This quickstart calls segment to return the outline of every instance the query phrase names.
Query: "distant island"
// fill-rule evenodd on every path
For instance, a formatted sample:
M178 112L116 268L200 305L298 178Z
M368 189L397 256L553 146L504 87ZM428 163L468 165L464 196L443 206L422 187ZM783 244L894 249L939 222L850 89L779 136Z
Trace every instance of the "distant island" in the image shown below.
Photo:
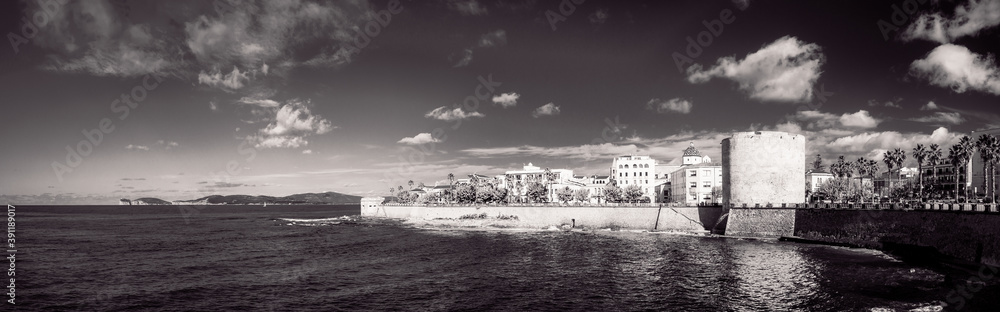
M178 200L172 202L156 198L122 199L118 202L122 205L169 205L173 204L182 205L204 204L221 205L219 204L238 205L253 205L274 204L284 205L291 204L334 205L349 204L359 204L361 200L361 196L350 195L334 192L327 192L323 193L309 193L297 194L280 197L259 195L261 196L245 195L212 195L196 199L188 200Z

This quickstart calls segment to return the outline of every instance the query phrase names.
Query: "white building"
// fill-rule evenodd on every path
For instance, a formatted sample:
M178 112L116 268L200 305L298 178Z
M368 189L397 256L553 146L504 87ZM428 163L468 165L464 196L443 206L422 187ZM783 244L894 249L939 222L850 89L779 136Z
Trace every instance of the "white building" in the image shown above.
M655 192L654 188L656 184L656 160L646 156L641 156L630 155L616 157L613 161L611 169L611 176L616 182L619 187L624 188L633 185L639 185L643 190L644 196L649 198L650 202L655 202Z
M670 195L673 202L694 205L701 203L721 203L722 173L722 166L711 164L711 158L700 153L692 144L684 150L681 167L669 175L670 181Z
M834 177L832 174L824 171L815 171L811 170L806 173L806 187L809 192L814 193L825 183L833 179Z

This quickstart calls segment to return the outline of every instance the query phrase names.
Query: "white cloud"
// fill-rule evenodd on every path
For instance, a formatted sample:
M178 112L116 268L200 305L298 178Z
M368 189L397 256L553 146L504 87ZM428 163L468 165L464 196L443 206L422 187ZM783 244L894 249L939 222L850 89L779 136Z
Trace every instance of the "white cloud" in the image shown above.
M866 154L871 152L876 149L889 150L896 148L906 149L910 149L917 144L922 144L927 145L934 144L938 144L942 146L948 146L955 143L963 134L949 132L948 128L940 127L931 133L930 135L917 133L913 133L905 135L895 131L875 132L867 132L849 136L839 137L826 145L830 150L837 151L841 153L859 153Z
M949 19L938 13L924 14L916 18L902 34L901 38L907 41L920 39L943 43L951 42L965 36L974 36L982 30L991 28L1000 24L1000 0L971 0L965 5L956 7L953 17Z
M220 71L217 70L210 74L203 71L199 73L198 78L199 83L208 85L214 87L224 88L230 90L234 90L242 88L245 82L250 79L247 72L241 72L238 68L234 66L233 71L228 74L223 75Z
M936 124L944 124L957 125L966 121L959 113L955 112L935 112L933 115L927 116L911 119L911 120L920 122Z
M674 98L666 101L660 100L658 97L647 101L647 109L654 110L659 113L665 113L674 112L684 114L689 114L693 105L690 101L678 98Z
M420 133L412 137L406 137L396 142L399 143L411 145L417 145L429 143L437 143L441 142L439 139L435 138L429 133Z
M425 114L425 117L435 119L447 121L451 121L465 119L475 117L484 117L484 115L478 112L466 113L461 107L457 107L449 111L446 106L441 106Z
M501 29L482 34L478 42L478 47L490 47L501 46L506 45L507 41L506 34L505 30Z
M985 56L973 53L965 47L951 44L944 44L931 51L925 58L914 61L910 67L910 74L926 80L932 85L951 89L955 92L962 93L969 89L996 95L1000 95L1000 69L997 68L992 56Z
M311 149L307 149L302 151L302 154L309 155L313 154L313 151Z
M519 94L514 92L505 93L498 95L493 96L492 101L496 104L500 104L502 108L507 108L515 106L520 96Z
M309 145L305 137L315 134L326 134L336 127L332 126L330 122L319 115L314 115L308 106L308 102L303 102L296 100L291 100L275 112L274 120L251 137L256 143L255 148L296 148Z
M473 50L468 48L456 54L451 55L448 59L456 63L452 67L462 67L466 66L470 64L473 58Z
M560 113L560 108L553 103L549 103L535 109L532 113L532 117L537 118L542 116L557 115Z
M938 104L937 106L933 101L931 101L929 102L920 108L920 110L924 111L927 110L938 110L939 108Z
M839 120L842 125L847 127L868 128L874 128L881 122L870 115L868 111L864 110L859 110L858 112L851 114L844 114L840 116Z
M209 106L210 110L214 111L218 111L219 109L218 104L214 101L209 101Z
M479 15L488 14L487 8L485 7L476 0L452 0L448 5L451 9L456 11L464 15Z
M704 83L715 77L729 79L739 84L739 88L748 94L750 98L763 101L796 103L810 101L813 96L813 88L821 73L820 68L824 61L824 57L818 45L800 41L794 37L785 36L738 61L733 56L720 58L714 67L704 70L699 63L688 68L688 81L692 83Z
M281 105L276 101L268 99L261 99L250 97L243 97L237 102L243 104L259 106L260 107L273 108Z
M150 147L141 145L134 145L130 144L126 146L126 149L131 150L135 150L148 151Z

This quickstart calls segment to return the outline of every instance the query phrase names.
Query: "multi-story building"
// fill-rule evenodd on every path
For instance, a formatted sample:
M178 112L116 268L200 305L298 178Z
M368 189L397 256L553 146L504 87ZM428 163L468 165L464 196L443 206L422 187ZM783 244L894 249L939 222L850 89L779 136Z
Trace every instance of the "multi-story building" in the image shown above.
M833 179L834 178L833 174L823 171L808 170L806 174L806 188L810 193L814 193L825 183Z
M670 196L673 202L694 205L700 203L721 203L722 173L722 166L711 163L711 158L700 153L692 144L684 152L682 166L669 175L670 179Z
M969 192L979 194L985 194L984 178L988 174L992 174L990 181L994 181L991 179L996 176L996 172L990 173L984 172L984 164L978 147L970 159L968 168L971 178L968 182ZM981 135L988 134L1000 138L1000 128L986 130L974 131L970 134L970 138L977 141Z
M618 186L624 188L633 185L639 185L643 190L644 196L649 198L650 202L655 202L655 191L654 189L656 177L655 171L656 167L656 160L646 156L629 155L616 157L613 161L610 171Z

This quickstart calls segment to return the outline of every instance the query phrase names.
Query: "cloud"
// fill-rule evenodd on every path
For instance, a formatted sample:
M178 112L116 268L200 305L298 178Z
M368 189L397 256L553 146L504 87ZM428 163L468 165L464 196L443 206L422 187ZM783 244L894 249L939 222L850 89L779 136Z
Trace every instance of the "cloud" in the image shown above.
M496 104L500 104L501 107L506 108L516 106L518 100L520 96L519 94L514 92L505 93L498 95L493 96L492 101Z
M488 14L487 8L482 5L476 0L452 0L448 5L449 8L460 13L460 14L468 16L471 15L481 15Z
M897 97L893 99L894 100L883 102L885 103L879 103L879 101L873 99L868 101L868 106L874 107L879 106L897 108L901 109L902 108L900 104L899 104L903 99L899 97Z
M466 113L461 107L457 107L449 111L446 106L441 106L425 114L425 117L440 120L449 121L460 120L475 117L484 117L484 115L478 112Z
M149 149L149 147L148 146L138 145L134 145L130 144L126 146L127 151L128 150L135 150L148 151Z
M309 155L313 154L313 151L309 149L307 149L302 151L302 154Z
M214 101L209 101L209 106L210 110L214 111L218 111L219 109L218 104Z
M842 125L847 127L868 128L873 128L877 126L881 121L870 116L869 112L865 110L859 110L858 112L851 114L844 114L840 116L839 120Z
M648 101L646 105L647 109L654 110L658 113L667 113L674 112L682 114L689 114L693 105L690 101L678 98L674 98L666 101L660 100L659 98L655 98Z
M938 110L939 108L940 107L933 102L934 101L930 101L919 109L922 111L931 110Z
M820 68L825 61L818 45L800 41L794 37L785 36L738 61L732 56L718 59L716 65L706 70L699 64L692 65L687 71L688 75L687 80L691 83L704 83L715 77L728 79L738 83L740 89L747 93L751 99L763 101L795 103L811 101L813 94L813 88L821 73Z
M169 150L175 147L179 147L179 143L172 141L157 140L157 145L160 145L165 147L165 149Z
M449 55L449 60L454 62L453 67L462 67L466 66L470 64L473 58L473 51L470 47L456 54Z
M983 56L972 52L965 47L951 44L943 44L930 52L925 58L914 61L910 66L910 75L926 80L931 84L939 87L950 88L955 92L962 93L969 89L996 95L1000 95L1000 72L995 63L992 55Z
M909 150L917 144L931 145L929 144L938 144L942 146L949 146L955 143L963 134L949 132L947 128L941 127L933 131L930 135L922 134L911 134L905 135L895 131L875 132L866 132L855 135L841 137L834 140L826 145L829 149L837 151L841 153L862 153L866 154L876 149L883 150L890 150L895 148L899 148Z
M949 43L965 36L975 36L982 30L988 29L1000 25L1000 0L970 0L966 5L956 7L953 17L949 18L943 16L939 13L924 14L916 18L905 31L901 34L901 38L906 41L920 39L942 43Z
M960 113L954 112L935 112L933 115L910 119L919 122L930 123L939 125L943 124L958 125L966 121L965 120Z
M599 9L589 15L588 20L593 25L601 25L605 23L609 16L607 9Z
M417 145L431 143L437 143L441 142L439 139L435 138L429 133L420 133L412 137L406 137L396 142L409 145Z
M280 104L276 101L268 99L261 99L249 97L243 97L237 102L242 104L253 105L261 107L272 108L280 106Z
M537 118L543 116L558 115L560 112L560 108L553 103L549 103L535 109L532 113L532 117Z
M231 90L235 90L243 88L245 82L250 79L247 72L241 72L238 68L234 66L233 71L227 74L223 74L217 70L210 74L203 71L198 74L198 78L199 84L203 84L215 87Z
M506 34L505 30L501 29L482 34L478 42L478 47L491 47L502 46L506 45L507 41Z
M308 106L308 101L291 100L275 112L273 120L267 126L251 137L257 148L296 148L308 145L307 137L314 134L325 134L336 128L330 122L319 115L314 115Z

